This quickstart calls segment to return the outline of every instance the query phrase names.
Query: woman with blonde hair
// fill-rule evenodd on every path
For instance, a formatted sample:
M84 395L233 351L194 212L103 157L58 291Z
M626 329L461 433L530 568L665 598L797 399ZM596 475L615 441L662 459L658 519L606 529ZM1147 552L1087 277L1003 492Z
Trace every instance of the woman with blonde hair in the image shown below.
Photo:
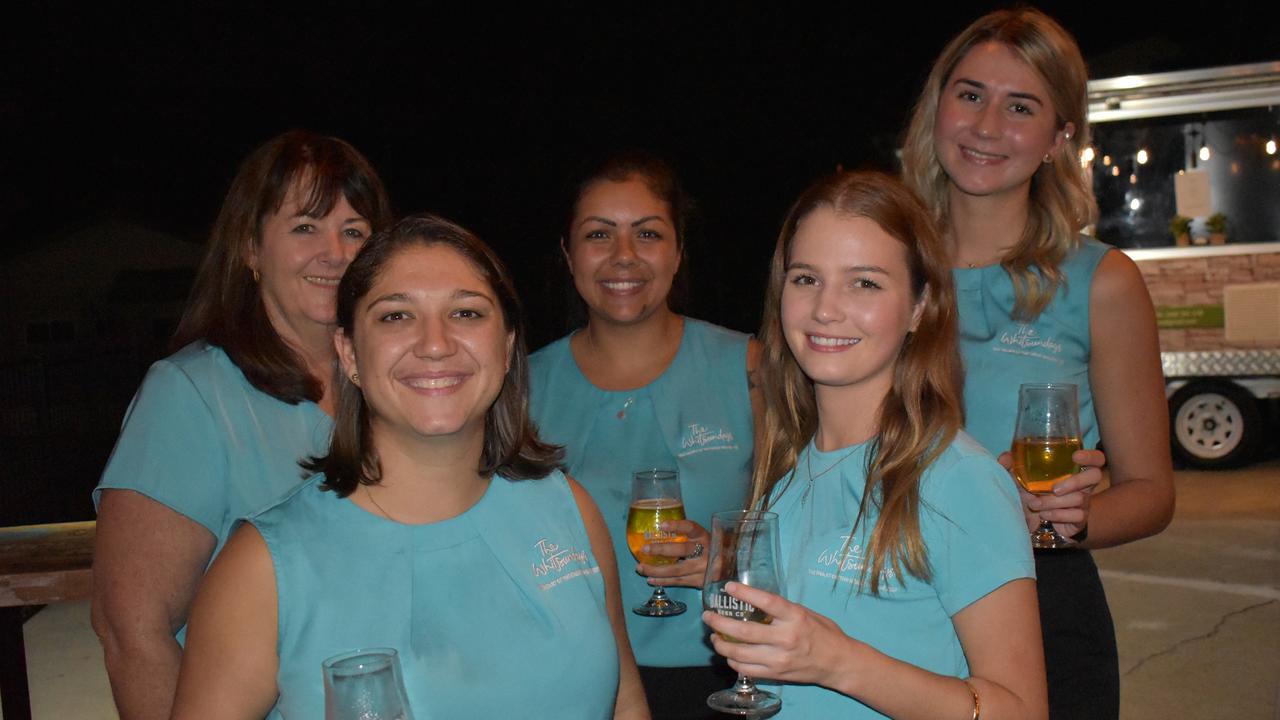
M768 614L770 624L747 623L705 611L704 622L740 643L713 636L714 647L743 675L780 682L781 717L902 718L1044 718L1046 710L1043 664L1031 558L1016 495L1005 471L962 430L961 379L949 261L923 206L899 181L884 174L839 172L812 185L794 204L783 226L772 260L761 334L764 349L759 376L766 409L753 482L754 503L778 514L786 581L785 598L733 582L725 587L730 594Z
M1087 549L1115 546L1160 532L1173 516L1174 496L1167 430L1168 424L1153 307L1140 273L1129 257L1079 233L1097 215L1088 179L1079 166L1080 151L1089 145L1085 65L1075 41L1057 22L1033 8L996 11L977 20L948 44L934 65L917 104L904 142L903 169L906 182L922 196L940 227L954 269L965 371L966 429L993 454L1005 453L1011 445L1018 385L1029 382L1064 382L1079 386L1083 450L1073 457L1084 470L1058 483L1050 495L1021 494L1028 529L1050 520L1072 547L1039 551L1035 553L1052 717L1118 717L1118 669L1113 626L1097 570ZM1110 469L1110 487L1098 491L1103 464Z

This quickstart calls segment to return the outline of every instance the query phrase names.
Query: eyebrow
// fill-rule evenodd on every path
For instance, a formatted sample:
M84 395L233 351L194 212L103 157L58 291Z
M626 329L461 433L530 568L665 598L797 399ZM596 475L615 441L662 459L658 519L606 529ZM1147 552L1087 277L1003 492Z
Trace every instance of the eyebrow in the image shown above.
M480 291L465 289L458 289L450 296L453 300L462 299L479 298L485 300L496 307L496 301L487 293ZM410 302L410 298L408 294L403 292L385 294L366 303L366 310L382 303L395 302Z
M1007 93L1011 97L1033 101L1042 106L1044 105L1044 101L1038 96L1032 93L1026 92L1015 92ZM953 84L963 84L970 85L979 89L986 89L986 85L978 81L965 78L957 78Z
M598 216L587 216L579 225L579 227L591 221L595 221L613 227L618 227L618 222ZM651 221L667 222L661 215L649 215L636 220L631 223L631 227L637 227Z
M881 266L869 265L857 265L853 266L847 266L841 269L842 272L847 273L867 272L878 273L888 276L892 276L890 272ZM818 272L818 267L805 263L793 263L787 266L786 270L803 269Z

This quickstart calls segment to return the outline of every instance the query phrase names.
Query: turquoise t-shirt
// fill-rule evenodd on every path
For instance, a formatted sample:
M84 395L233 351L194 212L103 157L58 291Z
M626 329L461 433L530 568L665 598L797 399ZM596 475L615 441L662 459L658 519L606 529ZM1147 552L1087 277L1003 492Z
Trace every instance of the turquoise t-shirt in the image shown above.
M1001 265L970 269L953 269L960 320L960 347L965 366L966 431L994 455L1010 449L1017 410L1018 387L1022 383L1059 382L1077 384L1083 448L1097 448L1099 435L1088 372L1091 352L1089 299L1093 276L1103 256L1111 247L1096 240L1082 237L1080 246L1068 255L1061 267L1066 281L1043 312L1032 322L1013 320L1014 294L1012 280Z
M900 579L889 573L882 574L879 597L858 589L866 548L877 515L873 504L854 536L850 533L864 492L869 443L827 452L817 451L811 442L800 457L790 482L780 481L771 509L779 514L785 597L835 621L844 633L898 659L939 674L965 678L970 670L951 619L956 613L1012 580L1036 576L1019 501L1006 471L963 432L926 471L921 484L921 531L933 576L928 583L908 574ZM783 706L779 718L883 718L882 714L852 698L821 686L760 683L782 696Z
M206 527L216 538L214 557L224 544L235 522L275 501L302 482L307 474L297 465L300 458L327 451L333 421L314 403L305 401L292 406L254 388L222 349L199 341L152 365L125 416L122 431L94 494L95 506L105 488L137 491Z
M636 561L627 548L625 536L632 472L645 468L677 468L687 517L709 528L712 512L741 509L748 497L753 439L752 419L746 373L747 335L685 317L681 345L667 370L649 385L634 390L608 391L596 387L579 371L566 336L531 356L531 414L543 439L565 446L568 472L588 490L600 508L611 533L620 573L622 596L631 643L639 665L673 667L710 665L714 654L706 638L708 631L700 621L701 593L697 588L668 588L668 595L690 607L680 616L655 618L639 616L629 610L649 597L654 588L633 571Z
M602 719L612 717L619 672L616 643L607 613L604 584L572 492L559 471L541 480L511 481L496 475L480 501L456 518L422 525L400 524L367 512L349 500L319 489L323 476L314 477L278 504L249 518L267 543L275 569L279 612L279 701L269 717L313 720L324 716L321 662L334 655L359 648L392 647L398 651L410 706L416 720L513 717Z

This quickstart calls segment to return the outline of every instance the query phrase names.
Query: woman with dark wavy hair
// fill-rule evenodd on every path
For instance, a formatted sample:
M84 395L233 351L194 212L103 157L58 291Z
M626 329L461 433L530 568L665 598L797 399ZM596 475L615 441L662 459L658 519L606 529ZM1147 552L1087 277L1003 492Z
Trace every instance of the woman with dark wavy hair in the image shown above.
M1047 707L1032 561L1015 492L1004 468L962 431L961 381L954 302L947 255L920 200L894 178L878 173L854 172L831 175L810 186L791 207L773 254L760 336L765 347L759 374L766 410L754 476L754 503L779 515L782 561L787 575L784 597L735 583L725 586L730 594L770 616L768 625L703 612L716 648L735 668L781 694L783 718L1044 718Z
M346 267L369 235L390 220L390 207L380 179L367 160L345 141L294 129L256 148L243 162L223 202L187 308L173 343L176 353L151 367L129 410L118 441L95 494L98 512L92 621L101 641L115 701L123 718L168 718L176 683L189 607L208 565L224 544L234 521L278 498L303 480L296 461L327 447L334 404L332 339L336 288Z
M541 442L527 413L527 360L521 311L509 274L489 248L469 231L438 217L409 217L367 242L340 284L335 342L341 367L333 444L327 453L304 464L317 474L277 504L247 519L214 564L195 604L173 718L319 718L325 714L321 664L328 657L361 647L395 647L401 660L410 705L430 717L648 718L626 633L609 533L587 492L557 469L561 449Z

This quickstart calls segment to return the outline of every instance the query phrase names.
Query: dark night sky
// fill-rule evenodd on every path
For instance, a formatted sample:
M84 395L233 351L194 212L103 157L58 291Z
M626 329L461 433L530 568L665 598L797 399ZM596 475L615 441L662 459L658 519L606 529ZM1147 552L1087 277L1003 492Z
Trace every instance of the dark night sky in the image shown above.
M5 74L0 80L0 158L7 175L0 208L10 221L0 258L108 217L199 240L207 229L239 159L256 144L291 126L305 126L345 138L368 155L384 176L398 211L436 210L478 230L512 263L534 311L554 312L545 300L563 200L558 190L566 172L588 152L621 145L650 147L673 157L702 208L701 246L693 249L695 313L746 330L755 323L755 298L780 217L799 188L836 164L883 166L929 64L946 39L996 3L964 2L941 11L911 2L872 12L861 3L747 5L688 3L629 4L605 10L591 4L550 4L514 13L498 4L419 4L414 13L312 2L305 15L291 15L273 2L258 10L186 9L157 13L134 6L19 4L2 32ZM1280 59L1275 10L1259 9L1271 3L1216 3L1175 16L1169 3L1099 3L1078 1L1041 4L1077 35L1095 77Z

